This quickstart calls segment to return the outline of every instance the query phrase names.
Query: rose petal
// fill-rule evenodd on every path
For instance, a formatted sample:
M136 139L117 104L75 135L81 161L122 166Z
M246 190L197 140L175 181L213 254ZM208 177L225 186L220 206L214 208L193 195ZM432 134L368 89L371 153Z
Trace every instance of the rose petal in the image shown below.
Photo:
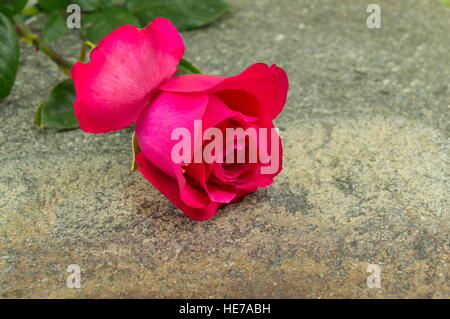
M208 206L210 201L206 193L203 189L194 187L187 181L182 171L181 163L175 163L171 157L172 147L180 141L172 141L171 136L173 131L178 128L183 128L189 131L191 139L191 150L193 150L194 128L194 121L202 119L208 102L208 96L203 93L189 94L166 92L162 92L152 103L147 109L143 111L136 122L135 129L137 139L141 151L152 164L166 174L178 182L178 186L180 199L187 205L196 208L202 208Z
M220 203L210 202L205 208L193 208L186 205L181 199L177 181L163 173L146 159L143 153L139 153L136 157L136 160L139 166L139 170L148 181L161 192L173 203L185 213L189 217L196 220L205 220L214 216L218 208L221 204Z
M171 177L177 178L178 169L182 164L175 164L171 157L172 147L180 141L171 141L172 131L178 128L186 128L190 133L192 141L194 138L194 120L202 120L208 101L208 95L203 93L189 94L167 92L163 92L152 102L151 106L144 110L136 122L135 129L137 139L141 150L148 159L158 168Z
M207 128L216 127L220 123L225 120L229 118L241 116L241 113L232 110L226 105L215 95L209 95L209 102L202 120L203 122L203 129L206 130Z
M193 208L204 208L208 206L211 201L204 189L199 189L190 184L186 182L186 178L184 176L180 176L178 182L180 190L180 197L183 202L187 205Z
M201 185L203 189L207 194L212 201L220 203L229 203L234 198L238 191L233 185L218 184L213 182L210 178L210 173L212 169L212 165L203 163L192 163L186 167L186 174L193 178L197 183ZM220 165L218 164L212 164L215 165Z
M161 85L160 89L164 91L175 92L199 92L206 91L213 87L225 79L226 77L217 76L202 74L188 74L182 75L173 77L173 78Z
M284 106L287 98L287 93L289 85L287 76L284 70L275 65L269 66L262 63L258 63L249 67L241 73L234 76L224 77L200 74L192 74L177 76L166 82L159 89L172 92L193 92L210 91L215 92L226 101L227 106L234 106L233 110L239 111L250 117L246 118L247 121L255 117L265 116L269 119L273 119L280 113Z
M228 106L247 115L253 116L264 117L268 119L273 119L280 113L284 106L287 98L288 84L288 79L284 70L274 65L270 67L265 64L259 63L251 66L241 73L235 76L227 78L221 82L212 89Z
M130 25L124 25L107 35L91 53L89 63L85 64L78 61L72 69L72 75L76 90L75 113L82 129L88 132L99 133L121 129L131 124L148 103L152 92L164 81L171 77L176 71L176 67L184 52L184 46L181 36L169 20L162 18L155 18L147 27L140 29Z
M211 181L210 180L207 184L207 188L208 194L210 197L212 201L220 203L230 203L235 197L238 192L238 189L232 185L228 185L218 184Z

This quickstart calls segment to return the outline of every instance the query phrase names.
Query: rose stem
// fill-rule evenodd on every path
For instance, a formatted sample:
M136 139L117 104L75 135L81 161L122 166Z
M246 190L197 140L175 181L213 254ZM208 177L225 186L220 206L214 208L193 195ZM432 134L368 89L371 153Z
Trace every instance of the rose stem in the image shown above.
M70 75L70 70L72 66L72 63L65 59L61 56L44 42L39 39L37 35L32 32L30 28L26 25L20 17L16 16L12 18L16 24L18 33L22 37L26 40L32 43L32 44L36 49L41 51L45 53L64 73Z

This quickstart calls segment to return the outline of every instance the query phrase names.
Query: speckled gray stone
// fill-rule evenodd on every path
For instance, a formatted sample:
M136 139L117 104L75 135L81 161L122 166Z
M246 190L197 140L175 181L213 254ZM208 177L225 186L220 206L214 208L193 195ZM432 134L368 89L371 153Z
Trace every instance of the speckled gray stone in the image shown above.
M100 135L87 134L79 130L63 131L40 129L32 124L35 110L53 85L64 77L44 55L23 44L20 71L12 95L0 104L0 296L12 298L85 297L376 297L449 297L449 191L450 9L433 0L378 0L382 10L382 28L369 30L366 26L366 6L373 1L335 0L232 0L235 9L212 26L183 34L187 48L187 56L206 73L231 75L256 62L274 63L286 69L290 79L289 99L284 111L276 121L284 140L284 170L273 185L219 211L216 217L208 221L198 222L188 219L138 173L129 173L131 129ZM68 59L77 57L80 43L77 32L72 32L54 44ZM68 264L79 264L82 271L82 289L66 288ZM381 268L381 289L371 289L366 286L368 264L378 264Z

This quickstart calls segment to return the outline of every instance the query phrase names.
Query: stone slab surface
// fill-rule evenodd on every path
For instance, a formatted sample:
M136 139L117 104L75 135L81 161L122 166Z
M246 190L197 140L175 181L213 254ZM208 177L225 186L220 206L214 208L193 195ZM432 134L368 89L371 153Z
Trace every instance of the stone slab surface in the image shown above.
M10 97L0 104L0 296L13 298L150 297L265 297L270 298L449 297L449 203L450 9L433 0L378 0L382 10L382 29L370 30L366 27L368 1L356 0L232 0L235 9L211 27L183 34L188 49L187 56L206 73L231 75L256 62L275 63L287 70L291 87L286 108L277 120L284 142L284 170L273 185L221 210L215 218L203 223L188 219L138 173L129 173L131 129L102 135L87 134L79 130L64 131L39 129L32 124L34 113L52 86L64 77L45 56L22 43L22 61L16 85ZM77 57L80 36L75 31L54 44L67 57ZM82 289L68 289L66 285L68 264L79 264L82 271ZM381 289L369 289L366 284L368 264L378 264L381 268Z

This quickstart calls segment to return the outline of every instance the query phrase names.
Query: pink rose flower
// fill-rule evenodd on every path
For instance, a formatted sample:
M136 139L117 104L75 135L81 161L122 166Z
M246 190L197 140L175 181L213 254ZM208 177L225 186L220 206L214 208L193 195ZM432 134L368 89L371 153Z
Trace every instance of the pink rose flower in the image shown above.
M225 77L197 74L175 76L177 66L184 53L184 46L181 36L168 19L156 18L145 28L139 29L129 25L120 27L105 37L91 53L90 62L86 64L78 63L71 69L76 90L75 113L83 130L94 133L106 132L121 129L135 122L135 131L140 150L136 157L140 173L188 216L197 220L204 220L213 217L220 205L238 201L258 188L270 185L281 170L281 141L274 128L272 121L282 110L286 101L288 86L287 74L275 65L255 64L236 76ZM192 137L198 136L203 137L212 127L225 134L231 128L253 129L258 132L266 128L267 134L245 137L240 143L227 136L223 142L224 148L220 153L213 152L219 159L228 154L224 144L230 144L234 152L242 151L245 157L244 162L210 161L201 156L199 161L174 161L174 147L180 142L173 136L176 129L184 129ZM195 154L203 154L213 138L189 143L192 154L183 153L184 159L198 158ZM257 146L258 159L249 161L250 145ZM254 139L255 143L242 143ZM196 125L201 120L201 127Z

